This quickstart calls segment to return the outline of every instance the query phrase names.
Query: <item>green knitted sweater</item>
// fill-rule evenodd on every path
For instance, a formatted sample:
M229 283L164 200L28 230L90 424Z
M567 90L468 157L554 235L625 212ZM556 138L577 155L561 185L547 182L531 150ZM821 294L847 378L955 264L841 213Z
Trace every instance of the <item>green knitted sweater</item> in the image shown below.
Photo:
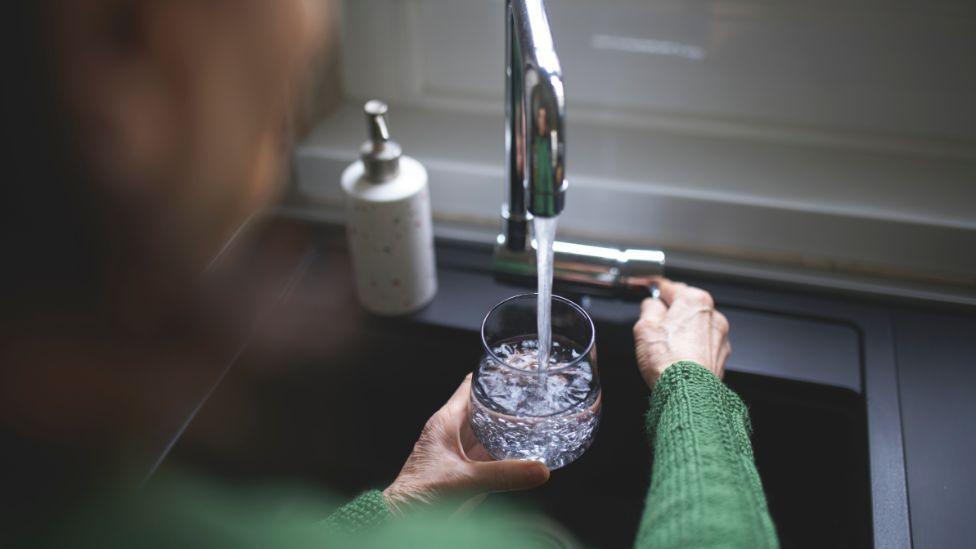
M653 450L653 467L651 484L635 544L637 548L705 547L760 548L778 547L776 532L768 511L759 476L755 467L749 436L751 429L747 409L738 396L709 371L694 362L678 362L666 369L653 391L646 423ZM339 509L327 520L331 524L349 531L371 526L390 518L381 493L371 490Z
M552 546L522 514L481 509L465 518L451 517L449 509L413 513L410 517L393 518L380 491L368 491L322 520L324 508L317 499L264 493L260 496L180 477L157 480L152 488L136 494L121 492L106 494L69 521L49 529L50 539L24 539L23 546L126 548L131 547L274 547L280 549L338 547L359 549L401 547L485 549L489 548L522 549ZM653 450L652 480L635 544L637 548L697 547L762 548L778 546L775 530L769 515L754 462L749 437L750 428L747 411L741 400L715 376L696 363L679 362L666 369L653 391L646 424ZM273 507L282 500L289 501L288 513Z
M778 547L775 529L769 514L754 460L749 438L751 427L746 407L735 393L725 386L715 375L694 362L678 362L664 371L653 392L645 426L652 442L654 459L651 482L635 546L641 548L686 547L740 547L759 548Z

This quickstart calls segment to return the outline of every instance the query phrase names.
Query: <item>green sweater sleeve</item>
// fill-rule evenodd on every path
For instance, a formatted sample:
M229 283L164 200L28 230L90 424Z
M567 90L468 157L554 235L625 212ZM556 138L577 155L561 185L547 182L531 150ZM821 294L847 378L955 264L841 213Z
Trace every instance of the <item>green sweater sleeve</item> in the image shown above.
M391 512L381 491L377 490L372 490L363 493L350 502L339 508L323 522L326 528L349 533L371 528L381 524L391 518Z
M638 549L689 547L769 548L778 546L775 529L769 514L754 460L749 437L751 430L747 409L739 397L710 372L695 362L678 362L668 368L658 381L652 394L646 425L653 447L653 463L651 483L635 544Z

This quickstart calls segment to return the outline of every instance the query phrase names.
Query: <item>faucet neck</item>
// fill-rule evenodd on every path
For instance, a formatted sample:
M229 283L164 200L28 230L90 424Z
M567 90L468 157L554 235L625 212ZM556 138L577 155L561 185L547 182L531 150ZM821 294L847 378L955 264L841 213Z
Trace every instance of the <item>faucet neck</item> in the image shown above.
M524 246L528 216L555 217L563 211L567 184L565 177L565 144L564 140L565 104L561 70L543 0L506 0L506 148L509 184L509 199L504 218L507 226L506 235L510 247Z

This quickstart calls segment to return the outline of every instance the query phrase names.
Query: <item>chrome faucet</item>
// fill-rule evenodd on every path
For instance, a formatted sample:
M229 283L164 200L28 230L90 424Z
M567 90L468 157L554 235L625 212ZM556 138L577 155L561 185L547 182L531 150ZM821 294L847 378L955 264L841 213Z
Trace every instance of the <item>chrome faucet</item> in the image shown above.
M542 0L506 0L506 150L508 174L509 200L502 208L503 232L498 236L494 264L495 272L505 278L521 278L535 274L535 254L528 230L528 221L533 217L555 217L563 212L568 184L565 175L565 102L561 67L557 56L545 6ZM656 250L626 250L556 241L554 245L554 275L556 284L577 286L586 291L601 290L616 291L647 287L651 278L663 272L664 252Z
M507 235L512 245L525 246L528 221L527 212L533 216L546 217L558 216L563 209L567 184L564 171L565 149L564 136L565 105L560 64L556 54L545 8L541 0L506 0L506 51L507 63L506 78L506 146L510 195L507 211Z

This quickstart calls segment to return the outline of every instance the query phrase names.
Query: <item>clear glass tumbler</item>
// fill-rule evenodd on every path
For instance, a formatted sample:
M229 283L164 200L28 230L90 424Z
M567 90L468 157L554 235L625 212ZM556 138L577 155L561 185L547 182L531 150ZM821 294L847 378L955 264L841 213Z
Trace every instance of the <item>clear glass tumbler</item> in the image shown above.
M580 306L564 298L553 295L551 312L552 348L548 368L538 368L537 299L535 293L515 296L503 301L490 310L483 322L481 333L484 355L473 375L470 412L470 422L474 432L489 454L496 459L521 459L543 461L552 471L572 462L582 455L591 444L599 424L602 399L596 360L595 329L591 318Z

